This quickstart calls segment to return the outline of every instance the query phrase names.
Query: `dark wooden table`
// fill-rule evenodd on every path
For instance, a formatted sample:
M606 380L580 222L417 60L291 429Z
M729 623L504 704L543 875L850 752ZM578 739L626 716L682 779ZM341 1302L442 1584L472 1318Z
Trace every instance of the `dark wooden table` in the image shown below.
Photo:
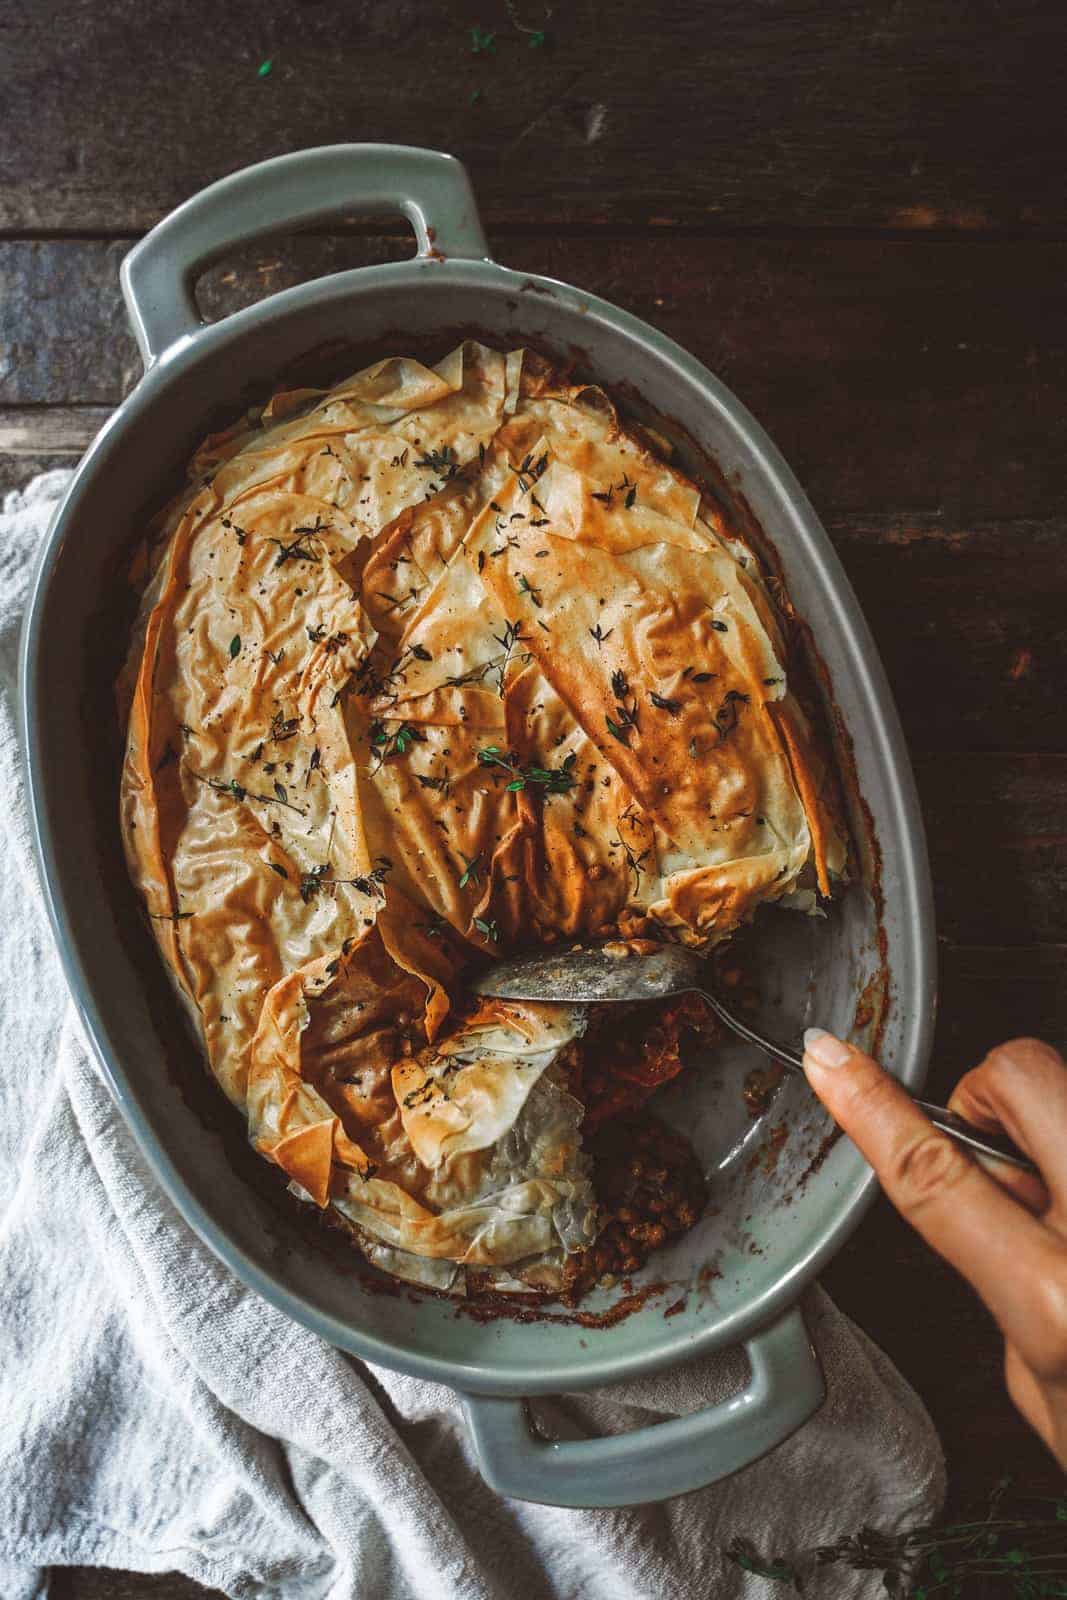
M1062 1043L1067 1035L1067 604L1067 117L1063 87L1067 13L1047 0L922 0L690 0L666 6L569 0L546 19L543 1L297 0L287 6L120 0L96 8L68 0L0 1L0 44L6 105L0 137L0 449L6 485L75 459L139 373L117 292L117 264L133 240L183 198L227 171L298 146L354 139L422 143L453 151L468 163L497 258L586 286L665 329L726 380L768 427L805 483L843 558L883 651L911 746L930 835L941 938L941 1014L931 1092L942 1096L991 1041L1025 1030ZM891 1355L930 1407L950 1457L953 1503L965 1504L1006 1471L1032 1493L1059 1486L1059 1474L1003 1396L998 1335L969 1292L881 1206L826 1274L830 1293ZM412 245L394 224L353 217L332 230L246 249L210 271L200 288L210 316L322 271L405 256ZM59 1600L201 1594L185 1581L67 1572L56 1581ZM475 51L473 26L496 36Z

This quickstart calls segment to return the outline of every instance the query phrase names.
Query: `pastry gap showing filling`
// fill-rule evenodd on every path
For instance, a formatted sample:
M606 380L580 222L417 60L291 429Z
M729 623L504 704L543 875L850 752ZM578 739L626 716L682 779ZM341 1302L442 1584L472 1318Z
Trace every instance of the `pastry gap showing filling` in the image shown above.
M693 1228L707 1205L708 1189L699 1161L689 1141L648 1109L650 1096L685 1070L686 1047L713 1038L720 1030L706 1004L694 994L667 1001L592 1007L587 1032L569 1047L560 1061L572 1092L586 1107L582 1125L583 1147L592 1160L592 1177L600 1212L600 1231L591 1247L567 1260L560 1298L574 1305L597 1283L607 1288L641 1268L651 1254Z

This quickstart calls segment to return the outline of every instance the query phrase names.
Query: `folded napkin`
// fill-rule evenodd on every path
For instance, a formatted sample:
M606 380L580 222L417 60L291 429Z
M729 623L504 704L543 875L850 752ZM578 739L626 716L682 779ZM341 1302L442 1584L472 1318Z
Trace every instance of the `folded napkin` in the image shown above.
M884 1355L816 1289L805 1307L824 1366L829 1396L818 1414L779 1450L721 1484L664 1505L617 1511L567 1510L501 1500L482 1483L452 1391L352 1361L286 1318L240 1284L194 1235L157 1187L90 1058L50 946L28 844L26 799L13 710L18 626L32 557L70 474L55 470L8 497L0 521L0 1080L0 1594L14 1600L47 1595L49 1566L75 1564L158 1572L176 1569L229 1596L317 1600L527 1600L707 1599L785 1594L780 1583L744 1572L721 1549L740 1534L766 1555L791 1556L871 1522L890 1530L928 1520L940 1507L945 1470L927 1412ZM745 1361L735 1351L596 1395L567 1397L544 1408L601 1433L640 1425L717 1399L745 1382ZM844 1600L878 1594L880 1577L834 1567L814 1576L804 1592Z

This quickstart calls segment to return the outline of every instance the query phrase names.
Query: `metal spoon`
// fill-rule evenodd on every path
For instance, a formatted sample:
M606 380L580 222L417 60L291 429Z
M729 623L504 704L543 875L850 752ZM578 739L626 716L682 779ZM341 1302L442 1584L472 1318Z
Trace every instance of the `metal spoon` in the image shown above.
M627 951L624 947L560 953L545 952L496 964L472 983L473 990L482 995L506 999L580 1003L609 1003L654 1000L688 992L699 993L729 1030L803 1077L802 1056L761 1034L727 1008L712 988L708 966L703 958L680 946L663 945L648 955ZM934 1125L954 1139L980 1153L1038 1175L1038 1168L1006 1135L985 1132L945 1108L915 1098L915 1103Z

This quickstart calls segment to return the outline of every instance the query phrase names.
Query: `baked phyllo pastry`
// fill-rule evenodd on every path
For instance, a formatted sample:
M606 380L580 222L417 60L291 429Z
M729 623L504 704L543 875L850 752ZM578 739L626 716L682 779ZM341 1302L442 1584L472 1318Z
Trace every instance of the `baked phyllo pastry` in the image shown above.
M329 390L285 391L197 450L186 489L149 527L134 570L143 598L118 696L127 731L120 818L129 865L156 939L220 1087L245 1116L253 1145L286 1173L293 1193L347 1229L376 1266L457 1294L479 1287L554 1293L614 1267L625 1270L699 1214L703 1183L691 1153L647 1112L648 1095L681 1068L681 1040L706 1021L692 1004L610 1019L565 1006L472 1001L463 973L507 951L565 941L674 940L710 949L770 901L814 911L846 864L831 775L790 679L789 610L713 501L669 463L654 436L624 426L609 398L521 350L502 353L467 341L433 368L403 357L379 362Z

